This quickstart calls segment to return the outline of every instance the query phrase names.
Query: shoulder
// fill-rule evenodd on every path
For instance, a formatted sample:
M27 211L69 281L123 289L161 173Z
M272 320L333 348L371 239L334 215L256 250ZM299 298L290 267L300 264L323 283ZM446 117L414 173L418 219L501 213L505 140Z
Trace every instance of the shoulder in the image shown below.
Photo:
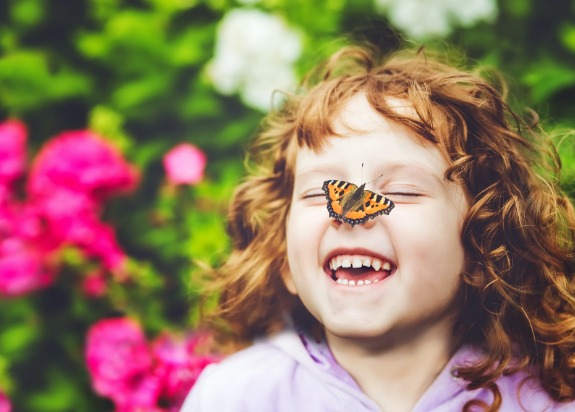
M526 371L519 371L510 375L504 375L498 380L497 384L502 396L502 411L515 411L538 412L542 411L551 412L575 412L575 401L567 402L560 402L553 399L542 386L540 380Z
M221 362L213 365L212 369L218 371L218 373L225 373L228 377L230 373L235 374L243 374L247 367L253 373L265 373L271 367L271 363L275 364L279 362L287 362L290 358L276 347L272 345L267 341L262 341L254 344L231 355L226 358Z
M500 410L504 412L566 412L568 411L575 412L575 402L561 402L554 400L544 388L534 368L525 368L512 373L500 375L496 383L501 396L502 405ZM490 390L485 388L480 391L480 399L487 400L490 404L493 400L492 395ZM484 356L481 351L474 349L472 353L476 360L480 359Z
M258 412L265 411L284 412L303 411L326 412L375 412L378 408L359 389L332 369L331 363L322 358L322 352L308 346L309 342L304 343L300 335L292 331L285 331L269 339L260 342L229 357L219 364L208 366L202 373L184 403L181 412Z
M446 366L420 402L418 412L454 410L461 410L468 402L479 401L484 402L489 405L493 403L494 399L492 390L484 387L473 389L468 389L468 382L458 377L455 372L458 368L476 364L482 360L485 355L480 349L470 346L466 346L459 349ZM496 382L497 388L501 396L501 406L499 410L503 412L575 412L575 402L559 402L553 399L542 386L540 380L529 370L524 369L511 374L501 375Z
M182 412L201 411L231 411L242 410L241 405L245 405L245 410L258 410L254 407L250 408L250 403L259 402L262 394L272 395L295 367L295 361L274 346L264 342L260 342L227 358L220 363L210 365L204 369L185 402Z

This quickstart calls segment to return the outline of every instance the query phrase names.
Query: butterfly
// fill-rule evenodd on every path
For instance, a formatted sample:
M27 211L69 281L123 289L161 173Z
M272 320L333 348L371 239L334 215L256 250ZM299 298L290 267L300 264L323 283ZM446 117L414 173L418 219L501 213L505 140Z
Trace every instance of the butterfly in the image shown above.
M326 195L327 203L327 207L330 217L343 221L352 225L361 224L365 223L368 219L372 219L379 215L384 214L388 215L395 206L391 200L380 194L365 189L365 183L360 186L347 182L339 180L326 180L322 188Z

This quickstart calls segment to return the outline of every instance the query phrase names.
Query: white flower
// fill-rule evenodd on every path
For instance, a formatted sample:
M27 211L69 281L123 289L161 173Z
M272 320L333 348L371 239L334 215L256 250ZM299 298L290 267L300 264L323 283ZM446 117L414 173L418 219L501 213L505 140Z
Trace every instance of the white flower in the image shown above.
M392 24L410 36L417 39L438 36L447 36L455 26L463 26L468 27L482 20L487 21L492 21L496 18L498 10L495 0L468 0L463 2L459 0L374 0L376 9L387 16Z
M292 66L300 55L302 46L298 33L288 27L281 18L253 9L235 9L224 16L218 28L214 57L208 67L208 73L215 87L220 93L228 95L239 93L242 100L248 105L263 111L269 110L273 91L277 89L284 90L292 88L295 84L296 77Z

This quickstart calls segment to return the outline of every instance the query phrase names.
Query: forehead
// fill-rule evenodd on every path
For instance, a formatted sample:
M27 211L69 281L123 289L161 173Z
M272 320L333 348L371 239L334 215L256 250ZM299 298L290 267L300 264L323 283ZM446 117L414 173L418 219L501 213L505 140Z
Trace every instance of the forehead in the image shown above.
M362 92L350 97L347 102L343 104L341 108L338 112L332 119L334 130L337 134L345 135L352 131L359 131L377 128L389 129L393 126L391 122L379 113L377 113L368 101L364 93ZM400 115L416 119L417 114L412 104L406 100L393 97L384 97L383 99L388 108Z
M320 147L315 150L305 147L299 149L296 159L296 175L310 171L337 170L349 167L360 172L364 167L369 174L371 168L384 169L406 165L430 171L442 175L447 168L447 161L436 145L419 136L405 126L386 118L373 109L363 94L358 94L349 99L332 119L334 136L324 136ZM389 98L386 103L399 114L415 118L416 114L411 104L404 100Z

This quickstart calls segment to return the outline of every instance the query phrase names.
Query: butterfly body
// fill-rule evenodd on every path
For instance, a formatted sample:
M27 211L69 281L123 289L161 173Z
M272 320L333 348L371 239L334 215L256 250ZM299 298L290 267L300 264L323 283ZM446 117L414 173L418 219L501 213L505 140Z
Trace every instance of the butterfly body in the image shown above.
M327 203L327 208L331 217L343 221L352 225L361 224L382 214L389 214L394 207L394 203L389 199L382 195L365 189L365 183L359 186L352 183L339 180L326 180L322 188L326 195Z
M363 206L364 198L365 182L355 190L350 190L341 197L339 201L342 207L341 215L346 216L350 211L357 210Z

